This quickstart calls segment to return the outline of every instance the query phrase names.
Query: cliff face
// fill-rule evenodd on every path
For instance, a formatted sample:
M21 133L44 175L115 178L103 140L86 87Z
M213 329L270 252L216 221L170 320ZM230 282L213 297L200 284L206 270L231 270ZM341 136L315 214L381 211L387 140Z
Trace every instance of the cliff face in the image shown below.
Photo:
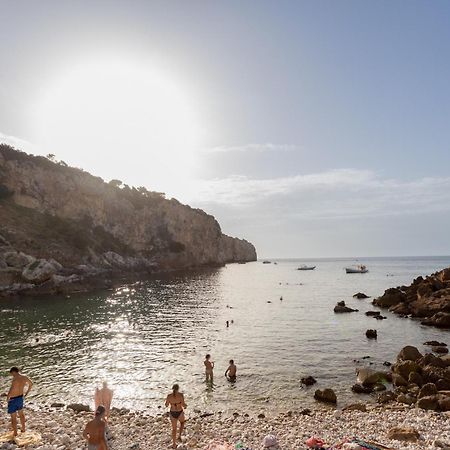
M38 258L54 259L64 266L73 267L81 266L126 269L175 269L242 261L251 261L256 259L255 247L247 241L223 235L216 219L201 210L191 208L173 199L168 201L163 195L140 188L119 187L106 183L101 179L81 170L50 161L46 158L28 155L0 144L0 233L13 249ZM8 249L4 246L3 253Z

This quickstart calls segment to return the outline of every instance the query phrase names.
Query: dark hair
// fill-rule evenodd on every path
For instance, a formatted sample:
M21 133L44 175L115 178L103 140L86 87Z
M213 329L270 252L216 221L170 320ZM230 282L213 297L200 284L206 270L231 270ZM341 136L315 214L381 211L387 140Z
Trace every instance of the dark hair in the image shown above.
M172 386L172 390L174 394L179 391L179 385L177 384L175 384Z
M19 369L15 366L13 368L12 366L9 372L12 373L19 373Z
M212 356L210 354L206 354L206 359L208 359Z
M103 414L106 410L104 406L103 405L99 405L96 410L95 415L95 416L99 416Z
M230 364L234 364L234 360L232 358L229 362Z

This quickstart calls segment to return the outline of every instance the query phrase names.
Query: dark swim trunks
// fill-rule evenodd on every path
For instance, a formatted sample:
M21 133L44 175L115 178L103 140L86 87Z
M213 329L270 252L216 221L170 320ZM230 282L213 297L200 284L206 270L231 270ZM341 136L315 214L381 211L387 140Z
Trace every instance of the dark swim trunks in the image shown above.
M8 402L8 413L11 414L23 409L24 403L23 394L22 396L12 397Z
M179 411L170 411L170 414L173 418L178 419L183 412L183 410Z

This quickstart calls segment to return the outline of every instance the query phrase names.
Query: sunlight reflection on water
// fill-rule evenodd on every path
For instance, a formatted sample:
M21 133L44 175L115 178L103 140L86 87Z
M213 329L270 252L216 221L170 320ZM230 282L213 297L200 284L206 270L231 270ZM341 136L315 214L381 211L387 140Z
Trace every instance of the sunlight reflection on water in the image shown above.
M92 402L94 387L106 378L115 392L115 405L138 409L149 408L156 412L172 383L179 382L192 408L227 411L270 412L312 403L313 390L300 387L300 377L311 374L320 382L312 388L333 387L343 401L354 397L349 388L355 380L355 359L370 354L376 368L385 360L392 360L401 347L407 343L420 346L426 340L448 338L449 333L422 326L416 322L399 318L387 313L388 320L379 322L365 316L363 312L371 309L370 300L354 300L351 295L359 290L373 296L380 295L385 288L411 282L412 278L450 265L450 258L428 258L424 259L376 259L368 261L370 272L364 275L346 275L342 269L349 262L340 260L318 260L315 272L296 272L299 261L279 261L277 265L263 265L259 262L167 276L101 293L60 298L5 300L0 318L0 351L5 369L12 365L20 365L35 380L34 398L43 401L69 401ZM216 363L215 384L211 389L204 383L204 353L211 353ZM234 385L227 383L223 375L230 357L238 364L238 382ZM342 299L361 312L347 315L334 315L332 310L336 302ZM368 341L364 336L366 328L378 328L378 341ZM16 329L18 322L23 326L23 332ZM7 379L3 379L1 388L6 388ZM234 321L227 329L225 320Z

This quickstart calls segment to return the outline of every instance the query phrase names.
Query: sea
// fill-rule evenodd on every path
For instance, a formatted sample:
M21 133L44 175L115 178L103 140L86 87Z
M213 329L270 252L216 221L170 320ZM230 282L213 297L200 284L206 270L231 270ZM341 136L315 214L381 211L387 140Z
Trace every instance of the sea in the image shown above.
M450 332L420 325L419 321L400 317L383 310L386 320L378 321L365 315L365 311L376 310L370 299L360 300L352 297L355 292L364 292L372 298L382 295L385 289L411 283L413 279L450 266L450 257L361 258L355 259L272 259L270 265L259 261L243 264L231 264L218 268L159 275L146 280L95 293L31 298L3 299L0 303L0 358L3 375L0 380L0 392L7 391L9 366L17 365L33 379L34 385L30 400L39 404L78 402L93 405L94 390L105 379L114 391L113 405L154 414L163 411L164 400L174 383L178 383L185 396L189 411L260 414L272 414L314 406L313 391L329 387L336 391L339 407L362 398L350 390L356 379L355 371L359 366L385 370L384 361L393 362L403 345L413 345L425 352L424 342L433 339L450 343ZM205 383L203 360L208 352L215 364L213 384ZM340 299L360 312L336 315L332 310ZM238 370L236 383L230 383L224 375L230 359L234 360ZM344 267L364 263L370 270L365 274L346 274ZM316 378L317 384L311 387L302 387L300 379L308 374ZM377 329L378 340L368 340L365 335L366 329ZM313 271L297 271L302 264L317 266ZM365 401L371 401L370 396L363 396Z

